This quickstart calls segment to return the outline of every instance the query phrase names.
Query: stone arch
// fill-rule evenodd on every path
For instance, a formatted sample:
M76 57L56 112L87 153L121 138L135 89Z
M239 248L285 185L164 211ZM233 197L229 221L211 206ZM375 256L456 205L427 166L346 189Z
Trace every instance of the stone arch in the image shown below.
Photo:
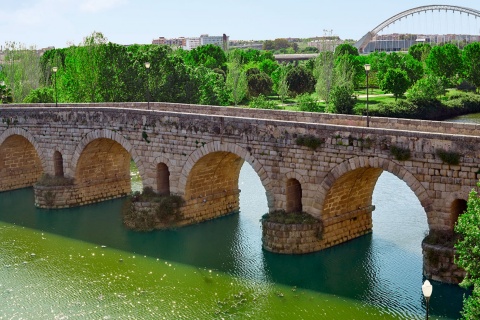
M185 195L186 187L188 182L188 178L191 174L192 170L201 158L215 152L231 153L237 157L242 159L250 164L259 177L263 186L265 189L269 208L272 210L274 205L274 193L272 189L272 183L266 171L260 163L252 156L250 152L238 145L226 142L222 143L218 141L208 143L197 149L190 155L182 169L179 180L177 191L180 194Z
M11 128L7 129L1 134L0 135L0 146L3 144L6 139L13 135L18 135L23 137L31 143L35 150L40 160L42 167L42 168L44 172L47 167L47 158L45 154L45 149L41 148L39 144L35 139L32 134L31 134L27 131L24 129L14 127L16 128Z
M54 171L54 175L57 177L64 177L64 168L63 157L61 153L57 150L58 151L55 151L53 155Z
M432 225L433 215L432 200L429 196L427 191L417 178L405 168L397 163L388 159L373 157L353 157L339 164L329 172L320 185L316 202L321 204L323 208L317 208L315 215L322 218L326 199L329 192L339 180L341 177L352 178L354 174L359 177L364 175L365 173L370 175L369 179L374 179L373 185L371 182L368 187L372 191L377 179L383 171L387 171L393 174L406 183L418 198L426 213L429 226ZM348 177L347 174L351 174L352 176ZM371 195L365 195L371 197Z
M37 182L46 167L46 160L42 151L38 144L31 134L20 128L9 128L0 135L0 191L12 190L31 186Z
M78 163L78 162L83 151L92 141L102 138L112 140L119 144L128 152L135 163L138 169L142 182L146 174L146 170L144 162L137 152L133 147L131 143L121 135L111 130L105 129L101 129L97 130L94 130L88 133L77 145L73 154L72 160L70 165L67 170L67 174L74 178Z

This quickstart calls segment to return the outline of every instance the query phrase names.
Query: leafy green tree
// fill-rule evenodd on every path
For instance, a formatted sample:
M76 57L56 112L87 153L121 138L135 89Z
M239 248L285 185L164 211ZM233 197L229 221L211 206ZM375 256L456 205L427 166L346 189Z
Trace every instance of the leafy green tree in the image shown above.
M271 93L273 85L273 81L266 73L262 72L259 69L254 68L247 70L246 75L247 73L248 93L250 97L256 97L261 94L267 96Z
M228 89L231 93L231 98L236 107L240 101L241 102L247 93L248 87L246 73L244 72L238 56L232 56L231 60L228 65L228 71L227 75L226 84Z
M466 211L458 219L455 230L461 237L455 246L456 250L456 254L455 263L466 271L466 276L461 284L464 288L473 287L473 291L471 295L464 300L462 315L464 319L480 319L480 252L479 248L480 240L480 197L476 191L472 190L469 195ZM480 188L480 182L476 185Z
M343 43L345 44L341 44L336 47L334 53L334 57L336 58L343 55L351 55L358 56L359 54L358 49L352 45L351 44Z
M356 98L353 94L353 90L351 86L345 85L338 85L333 88L331 94L331 99L330 97L332 103L328 106L328 112L334 113L345 114L353 114L353 109L356 103Z
M286 80L288 84L290 94L293 96L296 96L303 93L310 93L314 91L315 81L312 73L308 69L301 65L289 69Z
M433 75L430 75L417 81L407 92L407 96L410 100L423 101L429 101L434 100L440 95L445 94L446 90L443 83L442 79Z
M432 48L432 46L428 43L420 43L414 45L409 48L408 53L410 55L415 59L418 61L423 62L426 60Z
M465 74L466 79L477 88L477 93L480 87L480 42L474 42L469 44L464 48L463 53L463 59Z
M288 96L289 92L289 88L287 80L287 75L290 68L291 68L290 65L286 65L282 64L272 73L273 87L273 88L277 93L283 103Z
M279 67L279 64L275 61L268 59L264 59L263 61L259 62L258 67L260 70L270 76L271 76L274 71Z
M287 39L283 38L278 38L274 40L274 46L275 50L277 50L286 49L291 47L291 45L288 41Z
M23 102L26 103L54 103L55 101L54 93L54 89L49 87L42 87L44 88L40 88L33 90L24 98Z
M315 88L318 95L327 105L329 104L330 94L334 84L334 69L335 65L333 52L327 51L323 51L319 55L315 60L314 76L317 80Z
M275 44L273 40L267 40L263 42L262 49L265 50L273 50L271 51L275 50Z
M13 99L12 94L10 88L8 88L6 84L1 84L0 82L0 101L4 104L13 102Z
M275 102L271 100L269 100L262 94L257 97L253 97L250 102L249 105L250 108L261 109L279 109L279 108Z
M8 85L11 92L12 97L14 101L22 101L30 91L39 87L41 79L40 56L38 55L35 47L26 47L25 45L14 42L7 42L5 45L5 55L2 70L5 81Z
M398 68L388 70L380 84L380 88L386 92L394 93L395 101L406 92L410 85L410 81L409 80L406 72Z
M186 56L185 61L196 66L202 65L208 68L212 69L217 68L221 69L225 69L225 64L227 60L223 49L216 45L208 44L190 50Z
M461 52L456 45L450 44L446 44L441 46L436 46L432 48L429 55L426 60L426 64L429 70L435 75L441 77L445 77L446 79L453 80L456 76L460 74L462 70L462 61Z

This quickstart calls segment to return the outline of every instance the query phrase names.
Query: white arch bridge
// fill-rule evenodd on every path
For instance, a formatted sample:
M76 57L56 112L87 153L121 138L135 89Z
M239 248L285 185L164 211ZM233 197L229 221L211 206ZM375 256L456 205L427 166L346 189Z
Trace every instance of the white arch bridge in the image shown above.
M475 18L480 17L480 11L473 9L459 6L449 5L425 5L427 6L422 6L403 11L387 19L381 23L362 37L355 45L359 50L359 52L364 52L364 50L367 46L369 42L373 40L381 31L398 21L409 16L412 16L417 13L429 12L430 11L434 12L435 11L458 12L462 14L473 15Z

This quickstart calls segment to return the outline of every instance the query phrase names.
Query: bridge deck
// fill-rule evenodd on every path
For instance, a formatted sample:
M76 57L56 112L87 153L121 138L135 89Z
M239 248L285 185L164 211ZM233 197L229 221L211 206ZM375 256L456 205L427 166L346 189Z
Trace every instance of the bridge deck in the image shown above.
M480 125L476 124L436 121L378 117L370 117L370 128L366 128L366 117L362 116L320 113L302 112L279 110L271 110L214 106L181 104L171 103L155 102L150 104L151 111L175 113L183 113L201 115L210 115L228 117L250 118L259 120L297 122L317 125L322 124L364 128L366 130L372 130L379 129L409 131L417 132L434 133L480 137ZM57 108L67 108L71 107L76 109L85 108L114 108L143 110L147 110L147 103L131 102L123 103L105 103L59 104ZM50 104L10 104L6 105L2 105L2 108L49 108L54 107Z

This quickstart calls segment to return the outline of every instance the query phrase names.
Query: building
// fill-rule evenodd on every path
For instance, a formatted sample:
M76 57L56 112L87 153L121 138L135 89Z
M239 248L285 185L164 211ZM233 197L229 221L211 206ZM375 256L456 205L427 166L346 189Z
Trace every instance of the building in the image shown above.
M229 37L223 33L223 36L209 36L208 34L204 34L199 37L192 37L188 38L182 37L170 39L166 39L165 37L160 37L152 41L152 44L161 45L165 45L177 47L180 47L186 50L191 50L199 46L204 45L216 45L224 49L224 50L228 50L229 44Z

